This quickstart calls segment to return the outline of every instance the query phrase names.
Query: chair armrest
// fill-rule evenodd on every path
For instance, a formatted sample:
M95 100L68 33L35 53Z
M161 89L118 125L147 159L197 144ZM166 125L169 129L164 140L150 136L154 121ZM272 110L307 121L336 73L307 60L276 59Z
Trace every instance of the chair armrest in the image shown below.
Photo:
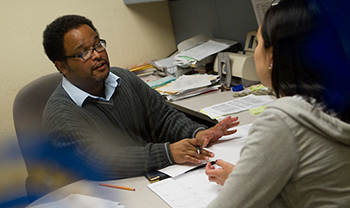
M41 197L61 187L76 181L82 179L74 175L73 173L66 170L56 171L54 167L47 165L46 168L41 169L37 169L30 174L29 175L26 180L25 184L28 198L30 202L32 202Z
M27 195L30 202L32 202L50 192L55 190L60 187L59 186L56 179L53 176L43 172L38 172L40 173L33 174L28 176L25 183Z

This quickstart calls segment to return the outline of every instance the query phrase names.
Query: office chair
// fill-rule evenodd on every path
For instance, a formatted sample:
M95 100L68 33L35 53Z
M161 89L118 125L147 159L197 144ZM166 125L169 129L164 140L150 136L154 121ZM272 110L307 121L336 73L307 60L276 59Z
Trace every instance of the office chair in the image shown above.
M44 108L48 99L61 81L62 77L61 73L54 73L39 78L31 82L22 88L18 93L15 98L13 106L13 112L14 124L18 142L27 168L28 176L26 179L25 185L29 201L31 202L52 191L72 181L62 174L58 174L56 170L58 166L51 151L48 138L45 137L42 131L42 117Z

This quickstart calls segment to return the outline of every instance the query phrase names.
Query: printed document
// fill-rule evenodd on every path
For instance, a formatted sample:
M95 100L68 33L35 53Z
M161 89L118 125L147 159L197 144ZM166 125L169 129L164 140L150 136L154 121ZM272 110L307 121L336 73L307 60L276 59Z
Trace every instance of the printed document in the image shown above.
M215 199L222 187L215 183L209 182L208 177L205 173L203 169L201 169L173 178L164 179L164 180L148 185L149 188L166 202L170 206L174 208L205 208L211 201Z
M201 75L191 76L182 76L176 80L171 83L171 87L173 91L178 91L185 90L194 89L211 85L211 83L209 75L205 74Z
M238 98L233 100L218 104L208 107L206 107L200 110L203 113L207 115L212 119L215 119L219 117L236 113L265 105L274 101L274 100L267 95L257 95L251 94L244 97Z
M275 1L271 0L251 0L256 17L258 25L260 26L262 24L264 17L265 14L267 10L271 7L271 3Z

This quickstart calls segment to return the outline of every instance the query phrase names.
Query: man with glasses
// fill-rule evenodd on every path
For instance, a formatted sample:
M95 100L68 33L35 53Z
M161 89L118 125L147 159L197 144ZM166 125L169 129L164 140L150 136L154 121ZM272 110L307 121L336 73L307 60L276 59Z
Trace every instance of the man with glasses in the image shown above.
M197 147L204 147L210 142L217 141L221 136L235 133L227 129L238 125L237 117L233 118L229 117L210 129L193 121L166 103L160 94L151 88L135 75L128 71L120 68L110 66L106 48L106 41L100 38L98 32L90 20L78 15L67 15L58 18L46 27L43 35L44 39L43 43L46 54L63 76L62 81L49 100L44 111L43 124L61 168L69 168L82 177L97 180L108 180L136 176L177 163L183 163L187 162L198 163L213 157L213 153L201 148L197 153Z

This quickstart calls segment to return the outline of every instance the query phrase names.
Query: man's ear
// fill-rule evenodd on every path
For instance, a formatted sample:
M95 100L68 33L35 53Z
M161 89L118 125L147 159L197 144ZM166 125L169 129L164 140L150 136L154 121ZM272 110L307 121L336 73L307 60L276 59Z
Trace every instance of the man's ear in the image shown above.
M67 67L65 62L61 61L55 61L54 63L57 69L64 75L67 73Z

